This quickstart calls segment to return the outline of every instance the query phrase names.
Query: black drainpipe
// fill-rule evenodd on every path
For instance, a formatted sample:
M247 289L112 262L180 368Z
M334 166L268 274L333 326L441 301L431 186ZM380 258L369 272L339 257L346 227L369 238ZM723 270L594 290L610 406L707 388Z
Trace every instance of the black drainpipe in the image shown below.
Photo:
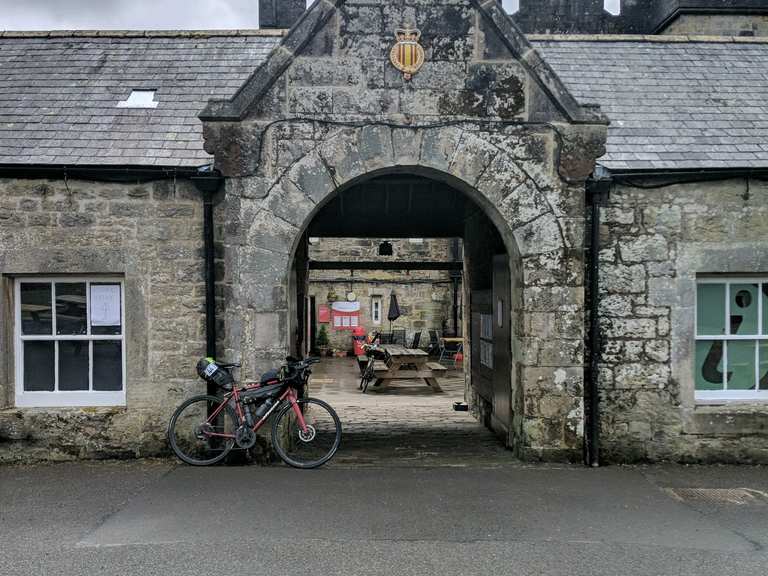
M588 309L590 322L588 339L589 359L586 374L588 411L586 423L587 435L585 446L585 463L592 467L600 467L600 419L599 386L599 366L601 346L601 337L599 321L599 286L600 270L599 266L600 242L600 205L607 200L612 182L608 173L598 167L593 178L587 181L587 201L590 208L590 245L588 265L589 291Z
M454 336L459 336L458 325L458 297L459 285L462 275L462 270L451 270L450 274L453 289L452 302L452 325ZM453 238L451 245L451 258L453 262L459 262L459 238Z
M217 353L216 348L217 333L216 335L216 327L215 276L215 258L213 208L213 196L220 188L223 178L218 174L211 171L201 171L191 179L199 191L203 192L203 224L205 275L206 340L206 356L215 358ZM215 395L217 391L217 385L209 383L208 393Z

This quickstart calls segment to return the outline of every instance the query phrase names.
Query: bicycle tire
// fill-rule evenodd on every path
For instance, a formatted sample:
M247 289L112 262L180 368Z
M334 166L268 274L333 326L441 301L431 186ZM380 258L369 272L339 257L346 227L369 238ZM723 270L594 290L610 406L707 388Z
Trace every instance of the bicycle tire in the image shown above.
M359 388L365 393L370 382L373 378L373 365L368 365L365 370L362 376Z
M298 438L297 442L303 442L298 436L299 428L291 426L292 406L290 402L286 402L273 419L271 431L271 439L274 450L285 463L295 468L308 469L316 468L324 464L334 456L341 442L342 428L340 420L334 409L322 400L311 398L303 398L296 401L301 407L308 424L315 426L314 430L316 435L312 440L304 442L304 447L318 438L321 434L324 440L328 437L329 431L327 422L322 423L322 430L317 429L318 418L311 415L307 409L308 405L314 405L330 417L333 424L333 438L328 449L320 448L322 454L317 458L306 460L299 460L295 457L290 455L283 444L292 440L295 434ZM288 429L285 434L281 434L280 425L287 421Z
M199 395L186 400L176 409L169 422L167 433L168 442L176 456L185 463L195 466L206 466L215 464L221 461L227 456L234 446L235 442L234 438L224 440L222 448L218 449L214 457L205 459L196 458L187 452L180 442L176 427L184 411L194 404L201 402L206 402L206 414L208 410L208 402L217 407L223 400L214 396L204 395ZM234 431L237 427L238 420L234 411L231 406L227 405L219 416L224 419L229 418L231 422L231 430ZM189 417L199 419L193 410ZM203 409L199 406L198 410Z

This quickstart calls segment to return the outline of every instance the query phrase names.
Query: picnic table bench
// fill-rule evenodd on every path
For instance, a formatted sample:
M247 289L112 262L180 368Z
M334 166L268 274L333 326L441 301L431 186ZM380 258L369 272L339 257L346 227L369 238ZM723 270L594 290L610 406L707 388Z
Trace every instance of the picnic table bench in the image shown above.
M388 363L377 360L374 366L375 386L380 386L393 380L416 379L421 379L436 392L443 392L436 379L443 376L448 369L438 363L429 361L429 354L419 349L411 349L398 345L386 345L381 347L389 353Z

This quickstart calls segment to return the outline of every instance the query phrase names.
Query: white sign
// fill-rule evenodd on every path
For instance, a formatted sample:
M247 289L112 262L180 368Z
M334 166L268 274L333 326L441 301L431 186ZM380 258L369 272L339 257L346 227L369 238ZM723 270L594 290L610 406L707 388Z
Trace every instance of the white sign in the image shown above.
M121 326L121 294L120 285L91 285L90 302L90 314L92 326Z

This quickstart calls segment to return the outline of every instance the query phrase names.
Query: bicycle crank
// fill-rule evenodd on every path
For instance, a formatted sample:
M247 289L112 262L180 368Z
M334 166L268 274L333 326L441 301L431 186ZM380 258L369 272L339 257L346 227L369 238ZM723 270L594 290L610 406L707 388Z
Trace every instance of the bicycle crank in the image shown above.
M255 445L257 437L255 432L252 429L245 425L239 427L235 434L235 441L239 448L246 449L250 449Z

